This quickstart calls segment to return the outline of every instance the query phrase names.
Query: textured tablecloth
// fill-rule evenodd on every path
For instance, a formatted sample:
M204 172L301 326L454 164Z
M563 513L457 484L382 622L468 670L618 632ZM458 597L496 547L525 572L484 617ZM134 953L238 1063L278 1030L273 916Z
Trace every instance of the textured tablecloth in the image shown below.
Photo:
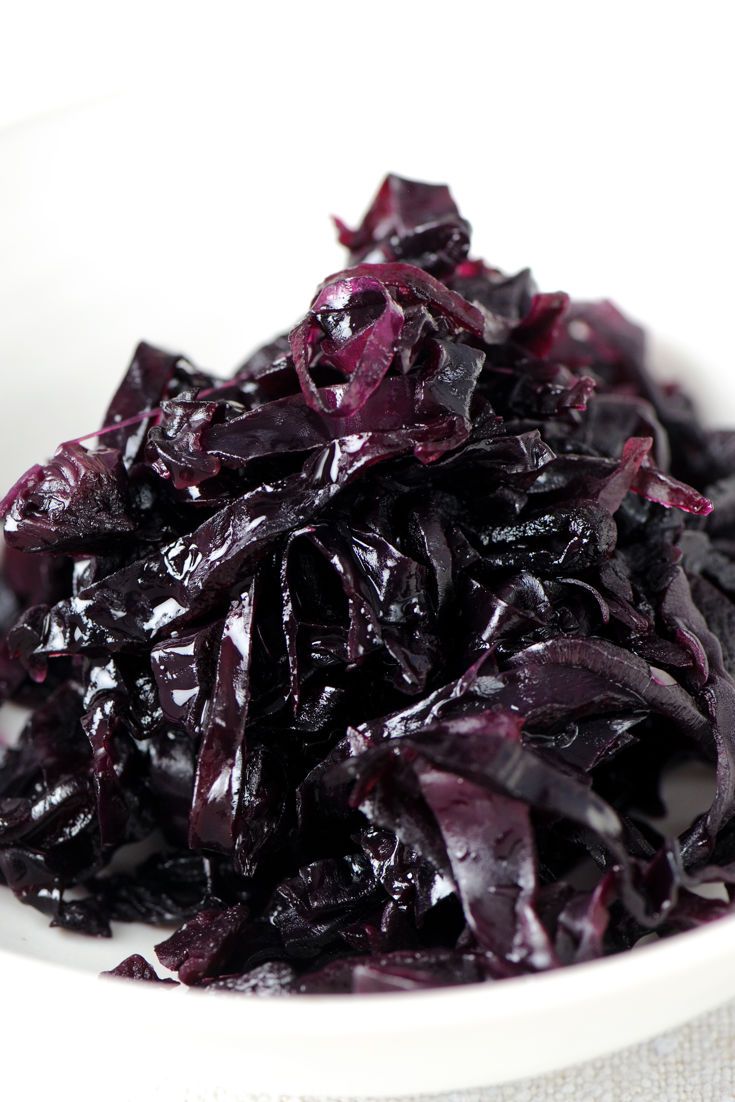
M404 1097L402 1102L452 1102L735 1102L735 1007L733 1003L645 1044L550 1075L501 1086L441 1095ZM181 1089L149 1086L144 1098L158 1102L328 1102L314 1097L298 1099L294 1096L249 1095L246 1091L216 1090L207 1093L187 1092L182 1096ZM140 1102L139 1090L125 1097Z
M696 1020L681 1028L640 1046L551 1075L501 1087L455 1095L464 1102L577 1102L735 1102L735 1002Z

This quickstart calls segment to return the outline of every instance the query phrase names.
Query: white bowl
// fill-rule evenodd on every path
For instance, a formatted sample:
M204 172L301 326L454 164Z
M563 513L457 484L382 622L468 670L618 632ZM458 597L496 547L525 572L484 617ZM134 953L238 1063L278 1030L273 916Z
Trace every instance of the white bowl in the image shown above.
M163 1082L176 1100L232 1098L260 1093L326 1097L385 1097L473 1088L537 1075L641 1042L735 997L735 915L702 929L619 956L533 977L431 992L364 996L314 996L262 999L100 979L84 970L103 967L156 939L149 931L127 927L119 941L95 943L44 929L42 919L0 896L2 943L0 966L4 1006L13 1008L4 1025L4 1041L16 1067L34 1067L41 1054L45 1067L77 1066L87 1083L108 1085L123 1098L153 1096L152 1084Z
M708 279L686 278L661 259L672 225L651 203L636 216L632 195L623 214L613 204L591 237L580 221L579 194L549 174L541 212L518 189L520 180L538 176L530 145L516 146L517 171L493 180L497 206L505 214L495 236L485 183L477 177L471 118L453 145L451 164L432 160L430 134L417 129L411 155L375 136L373 165L366 170L359 142L346 160L319 166L311 162L313 132L305 116L290 132L290 164L310 164L297 194L269 193L270 180L252 173L232 138L239 120L217 105L215 138L205 109L163 118L148 103L104 103L0 133L0 378L0 482L7 483L56 443L93 427L137 337L179 346L204 362L224 367L304 306L317 279L340 264L324 217L331 206L354 218L386 167L435 178L447 175L479 230L478 250L500 243L489 258L507 267L533 261L546 286L563 285L579 296L606 292L654 324L659 349L679 347L678 372L693 377L719 422L735 423L735 398L728 376L731 336L723 257L733 251L700 223L696 263ZM423 994L259 1000L99 980L96 974L136 950L149 955L161 932L118 925L114 941L92 941L48 928L45 920L0 888L0 975L4 1054L18 1068L75 1068L81 1075L74 1097L110 1097L149 1096L151 1083L164 1079L183 1098L215 1098L216 1090L351 1096L381 1096L460 1089L531 1076L643 1041L735 996L735 917L626 955L528 979ZM283 283L283 260L271 249L268 222L278 216L303 245ZM285 123L255 131L264 163L278 164ZM587 179L608 179L607 138L596 147L590 118ZM640 184L674 208L681 199L653 169ZM209 203L213 149L218 153L215 202ZM356 135L367 128L369 101L361 124L353 123ZM711 208L698 215L716 225Z

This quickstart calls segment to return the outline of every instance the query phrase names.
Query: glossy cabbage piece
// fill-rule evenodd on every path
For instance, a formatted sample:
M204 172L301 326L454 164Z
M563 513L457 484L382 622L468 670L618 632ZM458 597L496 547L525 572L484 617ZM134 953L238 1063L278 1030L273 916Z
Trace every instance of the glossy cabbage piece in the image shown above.
M17 746L0 742L0 878L17 897L68 930L107 938L118 921L162 926L157 957L189 987L262 996L386 992L503 980L627 950L646 934L664 936L697 927L729 911L735 864L735 436L703 427L688 396L647 372L643 331L610 303L576 303L560 292L539 291L527 270L511 276L469 255L469 229L447 189L390 176L355 231L338 224L350 266L322 281L301 320L252 354L229 379L217 379L177 355L140 344L101 425L27 472L2 500L6 539L0 595L0 697L32 709ZM685 822L664 801L670 772L691 763L710 771L713 798ZM147 983L159 980L151 964L134 954L110 974ZM717 900L697 894L712 882L722 885Z
M102 973L105 976L112 976L146 982L163 983L168 986L176 983L169 979L161 979L147 960L139 954L132 954L113 969Z
M470 226L461 216L446 185L432 185L388 175L357 230L350 230L340 219L336 219L340 242L350 251L349 264L387 260L406 261L440 276L449 275L466 256L470 246Z

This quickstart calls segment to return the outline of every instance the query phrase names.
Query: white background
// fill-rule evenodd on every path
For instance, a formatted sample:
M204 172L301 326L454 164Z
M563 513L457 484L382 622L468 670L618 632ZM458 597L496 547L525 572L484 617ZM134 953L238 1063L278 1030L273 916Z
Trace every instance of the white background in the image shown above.
M652 327L669 370L687 375L719 418L735 420L732 386L733 126L734 79L728 3L426 2L219 4L41 4L5 5L0 46L0 468L4 481L67 437L95 427L107 396L140 337L184 351L206 366L228 371L253 345L291 324L306 308L317 281L342 263L327 216L333 211L355 221L387 170L449 183L475 228L475 249L503 268L531 264L542 286L590 296L609 295Z

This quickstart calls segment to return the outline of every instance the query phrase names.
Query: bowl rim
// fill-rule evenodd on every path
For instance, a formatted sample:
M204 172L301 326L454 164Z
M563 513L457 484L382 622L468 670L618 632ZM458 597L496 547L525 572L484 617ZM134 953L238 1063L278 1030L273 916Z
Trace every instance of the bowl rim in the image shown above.
M50 1000L57 994L66 1001L94 990L95 1004L115 1002L135 1013L139 1025L142 1016L156 1021L156 1028L180 1032L195 1020L209 1032L231 1037L247 1030L249 1037L266 1037L286 1031L309 1037L322 1035L327 1028L332 1039L351 1036L363 1031L368 1010L373 1032L378 1021L380 1032L406 1033L435 1027L438 1019L451 1024L451 1031L490 1022L524 1017L531 1002L535 1014L583 1004L591 1000L639 989L665 976L667 984L674 984L694 969L710 967L731 953L735 934L735 913L715 920L711 924L600 959L515 978L418 991L371 994L361 997L350 994L323 994L268 997L183 987L184 997L173 997L170 985L125 981L100 982L100 976L58 961L46 961L0 947L0 977L38 992L44 985ZM168 998L165 1015L161 1015L159 998ZM207 1011L200 1022L197 1012L206 1005Z

